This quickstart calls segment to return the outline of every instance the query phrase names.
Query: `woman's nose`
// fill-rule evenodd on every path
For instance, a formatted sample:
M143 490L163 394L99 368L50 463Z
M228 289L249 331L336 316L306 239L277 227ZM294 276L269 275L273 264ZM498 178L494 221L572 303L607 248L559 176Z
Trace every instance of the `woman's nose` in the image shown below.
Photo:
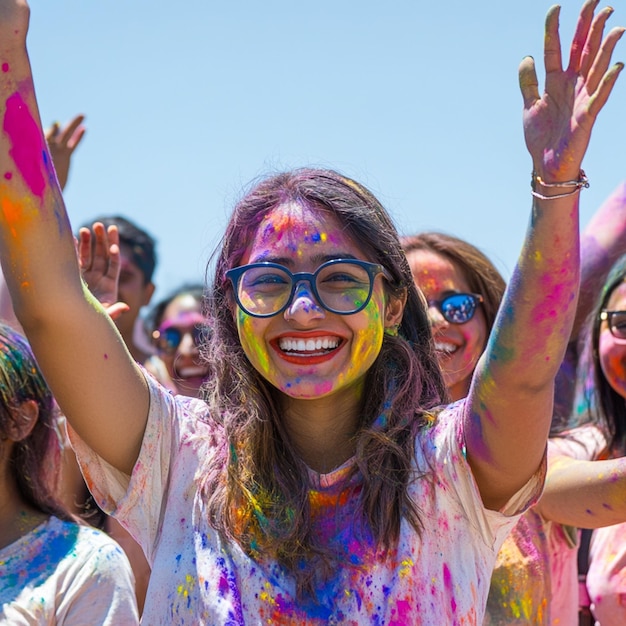
M325 315L324 310L317 301L308 282L303 281L297 285L292 299L285 311L284 315L286 320L293 320L301 323L305 323L310 320L319 318Z
M438 307L434 305L428 305L428 309L427 312L430 324L432 328L438 328L449 324L442 314Z

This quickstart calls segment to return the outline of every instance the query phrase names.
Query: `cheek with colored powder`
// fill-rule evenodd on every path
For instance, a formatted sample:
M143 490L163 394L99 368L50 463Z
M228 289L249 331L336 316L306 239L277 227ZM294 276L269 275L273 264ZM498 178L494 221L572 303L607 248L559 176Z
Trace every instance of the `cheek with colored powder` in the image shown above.
M268 378L270 374L270 366L269 357L266 346L255 330L254 325L254 319L239 309L237 312L237 326L240 339L244 351L253 365L264 377Z

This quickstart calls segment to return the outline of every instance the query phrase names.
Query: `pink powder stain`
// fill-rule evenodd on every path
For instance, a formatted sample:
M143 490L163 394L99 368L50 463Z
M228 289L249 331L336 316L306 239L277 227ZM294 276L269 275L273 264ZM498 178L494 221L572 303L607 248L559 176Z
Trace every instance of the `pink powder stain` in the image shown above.
M404 626L410 623L411 613L411 606L409 602L405 600L399 600L396 604L397 618L395 618L389 622L389 626Z
M38 125L20 94L16 92L6 100L6 110L3 123L3 129L8 135L12 145L10 152L16 166L32 193L42 198L46 185L43 156L46 154L44 142Z
M4 177L7 180L11 180L12 178L12 172L5 172Z
M10 68L9 69L9 65L7 62L3 62L5 63L2 63L2 70L4 73L8 72Z
M443 570L443 574L444 584L445 588L450 591L450 606L453 613L456 612L457 605L454 597L453 590L453 586L451 574L449 567L444 563Z

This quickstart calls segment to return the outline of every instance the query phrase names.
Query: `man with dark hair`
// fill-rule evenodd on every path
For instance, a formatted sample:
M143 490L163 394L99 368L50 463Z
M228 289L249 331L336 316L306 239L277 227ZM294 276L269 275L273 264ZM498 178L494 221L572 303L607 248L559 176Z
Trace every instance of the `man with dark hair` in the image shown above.
M120 270L117 300L128 305L128 310L117 317L115 322L129 350L136 361L143 364L149 355L147 341L142 345L140 332L138 331L139 317L142 308L148 305L156 288L152 280L157 261L155 239L143 229L126 217L120 215L98 216L82 227L90 230L95 222L101 222L107 230L112 225L117 227L119 235L121 268Z

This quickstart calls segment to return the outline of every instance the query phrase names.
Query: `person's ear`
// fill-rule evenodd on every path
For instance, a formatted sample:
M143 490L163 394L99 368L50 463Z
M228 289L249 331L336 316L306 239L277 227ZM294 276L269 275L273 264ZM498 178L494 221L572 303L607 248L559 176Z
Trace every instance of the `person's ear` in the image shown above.
M18 442L28 437L31 433L36 423L39 416L39 406L35 400L28 400L21 403L20 406L12 410L12 416L7 426L6 437L13 442Z
M142 306L147 306L150 302L155 291L155 287L154 283L150 282L150 283L146 284L144 288L144 295L142 303Z
M386 303L384 321L385 329L390 331L397 330L401 323L407 299L407 290L403 289L401 292L389 296Z

